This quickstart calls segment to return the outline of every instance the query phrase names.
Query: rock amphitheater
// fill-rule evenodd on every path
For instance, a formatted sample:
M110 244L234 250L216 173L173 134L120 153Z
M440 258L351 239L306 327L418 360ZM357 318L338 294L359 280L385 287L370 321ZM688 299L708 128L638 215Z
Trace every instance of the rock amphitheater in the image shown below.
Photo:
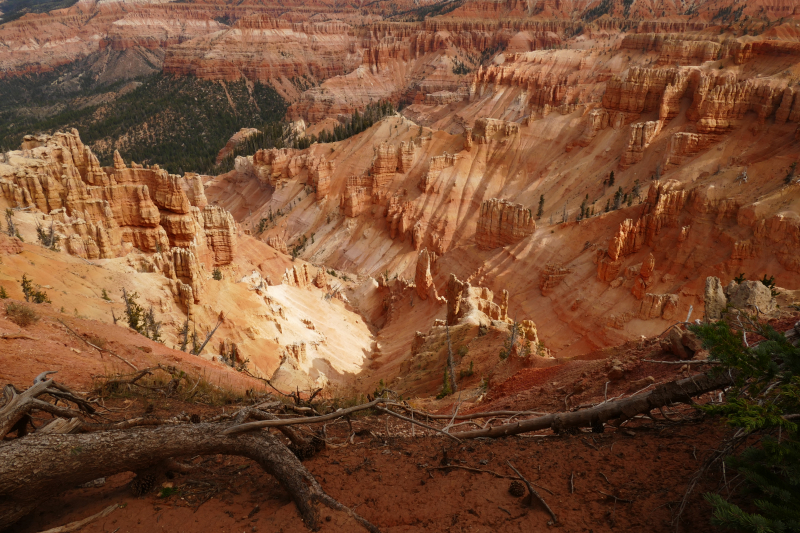
M155 163L137 164L119 150L105 167L77 130L30 132L16 149L0 153L0 297L19 306L31 296L22 276L48 295L30 328L0 315L0 377L21 391L54 370L61 389L47 389L53 398L74 400L76 391L95 391L81 408L108 406L146 418L153 411L179 429L197 421L238 427L250 418L264 428L278 417L325 415L342 423L278 433L312 472L305 479L247 475L249 500L229 481L169 481L120 510L91 522L85 531L113 531L113 516L129 531L152 531L162 514L170 528L184 528L183 506L162 504L179 486L184 501L199 490L227 496L194 510L214 529L265 531L354 531L532 530L551 522L575 531L707 530L710 511L698 492L677 514L684 488L726 427L700 415L681 426L662 409L687 419L694 410L669 402L621 416L635 427L612 424L604 413L573 428L564 421L646 390L707 371L712 352L687 326L721 319L747 330L741 319L768 321L794 340L800 291L800 2L651 2L474 0L422 2L244 4L88 1L0 24L0 80L28 79L84 60L94 70L106 54L143 54L163 74L225 82L268 83L287 101L285 146L238 155L230 172L172 174ZM89 491L113 492L155 466L141 459L141 468L118 468L103 489L83 484L104 474L58 487L59 510L24 518L4 509L5 472L0 465L0 530L34 532L89 515ZM300 143L379 101L390 101L400 110L337 142ZM506 460L518 461L541 485L552 510L507 502ZM453 442L505 422L531 423L544 412L558 419L517 440ZM386 388L398 416L426 416L435 429L392 417L392 430L378 409L342 421L334 410L376 401ZM218 476L226 454L273 462L210 440L206 448L162 457L212 456ZM7 427L0 453L43 431L35 416L30 437L21 414ZM158 339L145 338L129 319L132 305L129 294L160 327ZM193 392L238 394L238 415L224 414L213 401L194 403ZM723 385L709 373L690 395L705 403L721 402ZM52 405L44 410L73 428L48 430L55 439L91 434ZM236 128L217 162L258 131ZM697 438L661 442L641 416L665 432L690 432ZM474 477L505 485L476 500ZM666 497L643 488L664 471ZM417 455L407 475L390 455ZM718 475L707 468L698 485L713 491ZM127 386L125 395L98 387L103 378ZM273 433L250 431L238 440L274 438ZM391 478L402 505L374 493L390 492ZM742 333L746 349L763 337ZM0 422L15 397L8 388ZM495 447L500 458L474 462ZM633 450L634 434L650 452ZM630 474L630 460L646 466Z

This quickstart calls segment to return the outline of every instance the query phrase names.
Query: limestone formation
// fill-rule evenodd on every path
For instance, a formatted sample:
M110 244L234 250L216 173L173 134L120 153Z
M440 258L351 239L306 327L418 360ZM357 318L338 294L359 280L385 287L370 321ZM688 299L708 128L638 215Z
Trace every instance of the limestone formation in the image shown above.
M711 321L720 319L727 306L727 299L720 281L717 277L710 276L706 278L704 296L704 312L706 321Z
M312 285L313 281L308 268L308 264L306 262L301 266L296 265L286 270L283 276L282 283L289 286L301 288L307 288Z
M413 140L407 142L403 141L400 145L400 154L397 171L404 174L409 172L414 163L416 154L416 147Z
M546 296L552 292L569 274L573 272L573 269L557 264L549 264L540 272L539 287L542 295Z
M267 239L267 243L269 246L282 253L288 255L288 250L286 242L280 237L276 235L272 235Z
M665 320L673 320L677 315L678 295L674 294L656 294L646 293L639 308L638 317L645 320L661 318Z
M518 242L533 233L537 227L531 210L521 205L498 199L493 198L482 202L480 211L476 236L476 241L481 248L488 249L501 247Z
M436 294L431 273L431 267L436 261L437 257L435 253L430 252L426 249L422 249L418 255L416 268L415 281L416 291L420 299L426 300L433 289L433 295L436 299Z
M646 260L642 265L639 275L635 280L632 290L632 294L639 300L643 299L648 289L652 284L651 278L654 270L655 262L654 256L651 252Z
M218 207L208 206L201 178L197 174L173 175L155 165L147 168L135 164L127 165L120 154L115 150L112 167L102 168L91 150L81 142L78 132L74 130L51 135L27 136L23 142L23 150L9 152L0 166L0 194L14 206L22 208L34 208L51 215L68 253L88 259L121 257L134 248L147 252L168 251L171 247L184 248L193 247L193 253L202 261L210 261L209 266L229 264L233 259L236 243L236 225L230 213ZM193 286L195 297L201 292L199 287Z
M486 287L473 287L467 282L462 282L452 273L449 278L446 290L447 308L447 325L466 324L485 325L494 320L505 322L510 322L508 315L508 291L503 291L501 304L494 303L494 293Z
M397 148L386 141L384 141L373 147L373 151L374 155L371 170L372 175L374 179L373 187L377 189L384 189L391 183L398 168L398 152Z
M776 303L769 288L759 281L746 281L739 284L729 295L729 302L732 307L754 313L765 314L770 314L776 310Z

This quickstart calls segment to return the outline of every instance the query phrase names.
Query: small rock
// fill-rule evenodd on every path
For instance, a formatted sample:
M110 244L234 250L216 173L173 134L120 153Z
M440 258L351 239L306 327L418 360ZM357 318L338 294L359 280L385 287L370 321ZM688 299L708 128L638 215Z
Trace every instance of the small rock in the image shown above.
M639 390L655 382L655 380L652 376L648 376L642 379L629 382L629 390L634 391Z
M613 366L608 373L608 378L612 381L616 381L622 379L624 376L624 369L620 366Z

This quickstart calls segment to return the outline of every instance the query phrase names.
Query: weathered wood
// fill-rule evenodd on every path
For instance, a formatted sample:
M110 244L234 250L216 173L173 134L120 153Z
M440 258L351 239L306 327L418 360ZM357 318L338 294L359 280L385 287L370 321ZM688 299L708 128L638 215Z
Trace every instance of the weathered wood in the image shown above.
M51 496L78 485L125 471L140 471L152 468L173 457L220 454L242 456L254 460L267 472L276 477L293 499L304 522L310 529L315 530L320 526L319 506L324 506L343 513L369 531L378 532L376 527L328 495L312 475L277 437L265 431L248 432L231 437L222 434L228 425L221 423L178 424L79 434L34 434L0 444L0 530L7 528L32 511Z
M310 424L323 422L342 417L354 412L371 408L380 403L388 403L387 399L379 398L368 403L344 409L340 409L332 413L319 416L293 419L273 420L267 420L245 423L224 429L224 435L230 435L268 427L274 427L287 426L301 424Z
M486 429L452 433L458 438L465 439L482 437L496 438L552 428L556 432L570 428L595 427L610 420L625 420L675 402L691 403L691 398L712 391L730 386L733 382L729 375L721 374L714 376L703 373L684 379L663 384L650 391L619 400L606 402L590 409L566 413L557 413L509 424L502 425Z
M35 398L45 392L48 387L52 384L52 380L45 380L37 383L33 386L21 393L17 393L13 386L7 385L4 389L5 404L0 409L0 439L2 439L21 418L29 413L34 407L35 402L40 402Z

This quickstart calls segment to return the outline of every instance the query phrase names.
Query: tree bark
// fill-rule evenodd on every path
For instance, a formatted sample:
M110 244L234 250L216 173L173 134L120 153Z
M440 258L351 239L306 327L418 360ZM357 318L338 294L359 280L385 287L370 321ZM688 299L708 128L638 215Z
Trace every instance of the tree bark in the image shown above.
M221 454L247 457L257 462L267 472L277 478L293 499L304 522L309 529L316 530L320 526L319 507L323 506L349 515L352 520L371 532L378 532L377 528L327 494L312 475L277 437L265 431L248 432L230 436L221 433L230 426L221 422L200 424L181 424L106 431L73 435L35 434L0 444L0 530L9 527L53 495L100 477L106 477L121 472L146 470L174 457Z

